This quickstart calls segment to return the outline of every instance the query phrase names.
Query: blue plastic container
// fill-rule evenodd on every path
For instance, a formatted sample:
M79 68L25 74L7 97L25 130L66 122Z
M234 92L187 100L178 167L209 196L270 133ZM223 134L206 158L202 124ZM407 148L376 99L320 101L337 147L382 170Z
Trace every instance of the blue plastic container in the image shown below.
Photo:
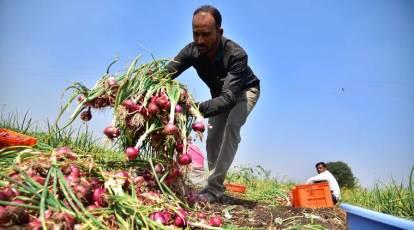
M355 206L348 204L344 203L339 206L347 212L347 225L349 230L392 230L403 229L414 230L414 221L411 221L390 215L385 214L378 212Z

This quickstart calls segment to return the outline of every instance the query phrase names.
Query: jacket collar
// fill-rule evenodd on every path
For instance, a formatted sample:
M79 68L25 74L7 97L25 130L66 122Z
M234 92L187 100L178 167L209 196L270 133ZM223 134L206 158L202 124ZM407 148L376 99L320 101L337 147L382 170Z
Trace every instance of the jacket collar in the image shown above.
M223 58L224 48L224 44L223 40L226 39L222 36L221 36L218 46L215 59L214 62L215 63L216 63L220 62Z

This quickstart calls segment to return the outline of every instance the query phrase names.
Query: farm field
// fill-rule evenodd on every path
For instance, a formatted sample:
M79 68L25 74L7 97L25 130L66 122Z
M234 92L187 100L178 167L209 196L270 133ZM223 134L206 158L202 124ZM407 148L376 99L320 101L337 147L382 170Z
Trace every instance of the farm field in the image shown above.
M9 200L2 198L2 208L6 206L21 207L28 215L27 220L18 224L12 221L1 221L2 226L17 229L21 229L30 226L34 229L39 229L42 223L40 216L41 209L45 219L46 226L58 224L57 219L64 220L61 227L69 229L82 226L82 228L99 228L99 222L104 223L106 227L113 229L127 228L139 223L148 228L182 228L176 226L173 217L180 217L178 209L185 210L185 227L202 229L346 229L345 212L338 207L314 209L293 208L288 201L288 194L294 184L290 182L282 182L270 177L270 172L259 166L255 167L234 167L228 176L227 181L245 184L248 188L245 194L226 192L226 196L218 202L210 204L206 203L192 203L185 199L179 197L172 189L167 191L163 181L164 193L160 192L158 185L150 184L148 188L157 188L153 194L157 199L149 205L143 201L139 202L125 191L127 198L122 201L119 194L108 195L107 202L113 202L98 207L84 205L89 214L74 211L75 204L67 206L62 213L70 213L74 218L52 215L46 218L46 214L52 205L53 198L43 199L42 181L44 184L48 173L40 181L38 176L32 178L35 182L25 177L24 185L30 185L39 189L34 192L29 192L18 186L21 193ZM27 116L19 121L18 116L11 114L2 114L0 126L36 137L39 142L33 148L21 147L10 147L2 149L0 158L2 181L2 192L14 182L7 179L6 175L11 176L11 172L16 172L16 167L23 170L36 168L40 173L42 169L53 168L50 164L50 156L56 153L56 149L66 146L76 155L77 159L67 160L70 165L74 164L79 166L82 177L89 178L93 175L101 179L111 180L111 176L99 177L99 171L104 175L115 175L127 168L129 172L148 166L148 162L142 161L134 163L128 162L123 153L112 149L104 148L92 136L90 132L83 132L69 128L65 131L58 134L42 130L32 130L31 121ZM343 190L343 202L344 202L413 220L413 184L411 171L409 184L400 184L396 182L388 185L379 184L370 190L361 188L347 189ZM172 217L163 225L150 218L150 214L161 210L170 210ZM222 224L214 226L210 223L211 217L219 217ZM61 161L55 169L60 168L63 174L67 162ZM68 195L68 199L76 199L79 194L74 188L74 197ZM187 184L189 190L196 191L198 189ZM131 210L128 202L137 202ZM141 215L138 219L130 218L138 213ZM12 203L16 200L22 200L17 204ZM152 192L150 189L142 192Z

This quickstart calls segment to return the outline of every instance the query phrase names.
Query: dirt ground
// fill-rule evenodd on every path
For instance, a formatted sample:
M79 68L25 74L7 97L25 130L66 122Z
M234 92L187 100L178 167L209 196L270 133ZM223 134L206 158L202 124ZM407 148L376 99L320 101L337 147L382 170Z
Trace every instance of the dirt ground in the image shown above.
M287 201L280 201L280 205L277 207L259 203L246 199L241 195L233 193L227 193L224 199L212 204L207 204L202 208L209 214L221 214L225 223L235 227L237 229L317 229L321 229L321 226L326 229L332 229L339 230L346 229L346 213L338 207L313 209L307 208L295 208L287 204Z

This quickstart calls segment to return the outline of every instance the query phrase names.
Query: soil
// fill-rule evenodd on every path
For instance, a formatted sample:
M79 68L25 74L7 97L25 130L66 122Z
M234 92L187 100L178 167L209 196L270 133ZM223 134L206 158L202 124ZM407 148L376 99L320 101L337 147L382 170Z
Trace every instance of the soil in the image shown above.
M339 230L346 229L346 213L337 206L330 208L319 208L315 209L305 208L296 208L288 205L286 201L281 200L278 206L271 206L264 203L260 203L247 199L242 195L234 193L226 193L223 199L222 199L217 202L206 204L201 208L209 214L206 215L220 214L223 218L224 224L230 225L236 229L332 229Z
M198 208L207 215L204 219L197 216L198 212L194 212L190 213L200 221L200 225L191 225L193 229L199 229L212 228L208 224L208 218L213 215L218 215L222 217L224 225L232 227L227 229L267 229L271 230L286 229L292 230L311 229L318 230L323 229L346 230L346 216L345 212L336 206L332 208L320 208L316 209L304 208L295 208L287 204L285 200L278 200L278 206L275 206L246 199L243 195L234 193L226 193L223 199L213 203L197 203ZM5 228L0 227L0 230L6 229L17 230L28 229L22 226L9 226Z

